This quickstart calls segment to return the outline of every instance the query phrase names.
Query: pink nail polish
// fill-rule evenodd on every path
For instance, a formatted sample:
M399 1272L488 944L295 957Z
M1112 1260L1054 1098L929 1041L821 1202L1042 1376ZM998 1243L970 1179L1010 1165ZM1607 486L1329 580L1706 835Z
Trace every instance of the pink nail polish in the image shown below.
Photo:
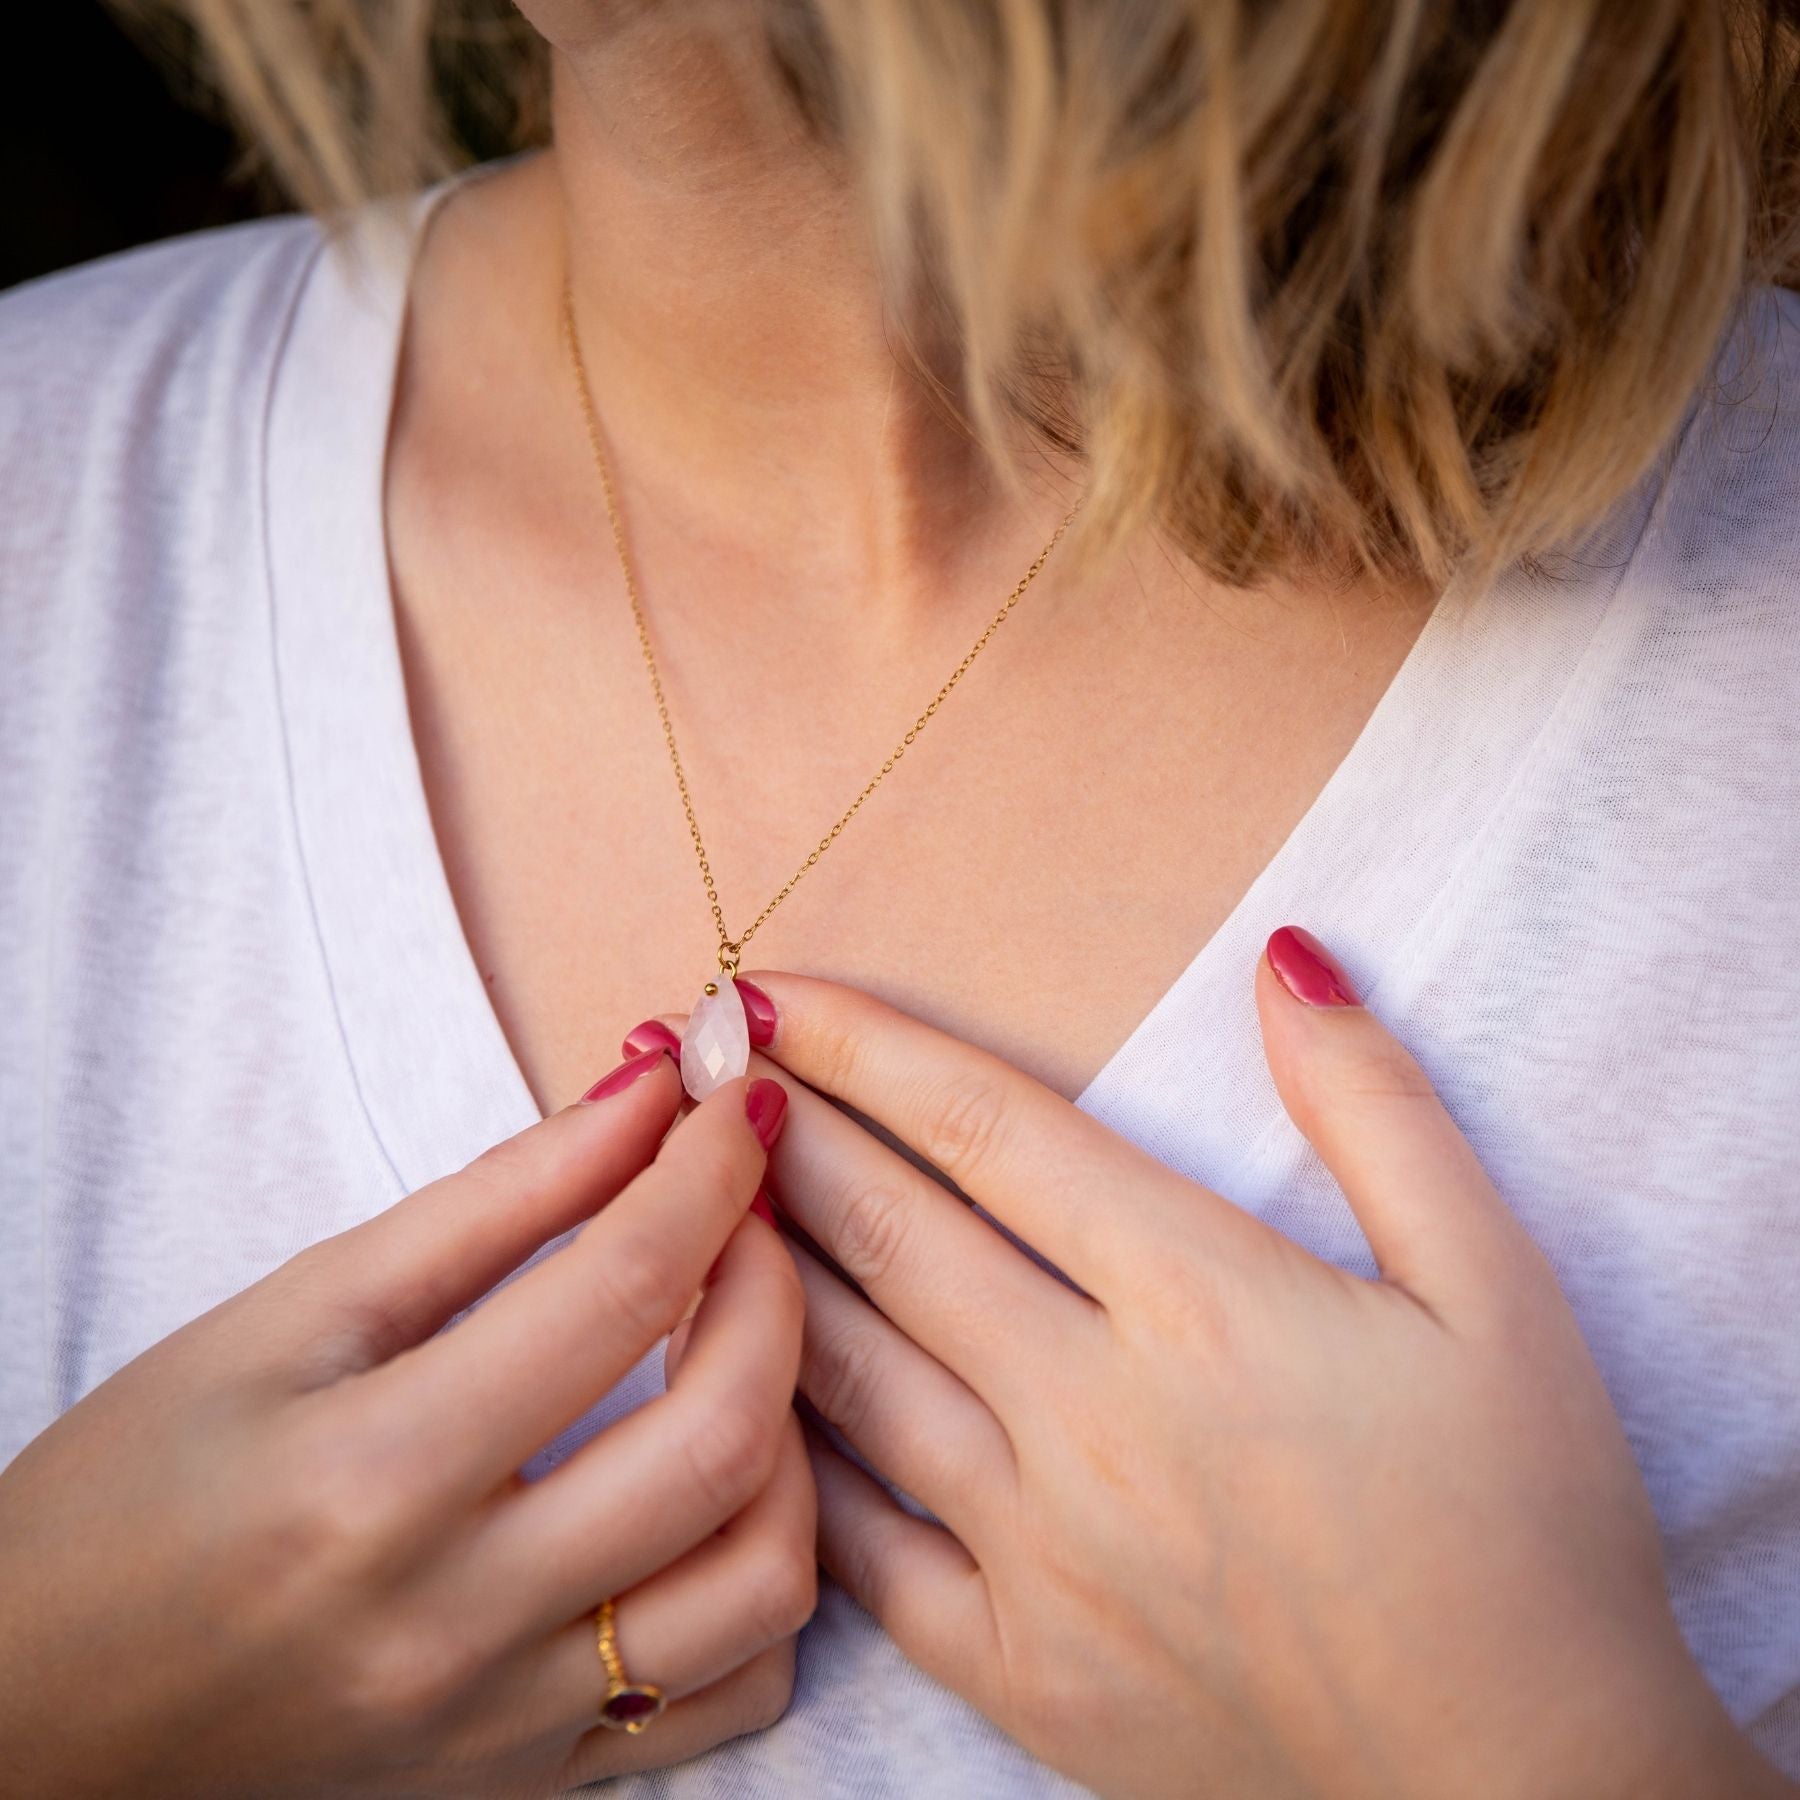
M1266 956L1283 986L1298 999L1311 1006L1357 1006L1362 1004L1349 977L1316 937L1302 928L1285 926L1273 932L1266 946Z
M777 1016L773 1003L765 992L747 979L734 978L745 1009L750 1043L757 1047L765 1047L772 1043L776 1032Z
M750 1082L745 1095L746 1115L765 1151L772 1146L780 1130L787 1108L787 1094L778 1081L760 1077Z
M629 1058L650 1049L663 1049L679 1059L681 1044L680 1036L660 1020L649 1019L633 1027L623 1040L621 1053Z
M579 1098L584 1102L594 1102L621 1091L649 1072L666 1052L661 1048L651 1048L632 1056L597 1082Z

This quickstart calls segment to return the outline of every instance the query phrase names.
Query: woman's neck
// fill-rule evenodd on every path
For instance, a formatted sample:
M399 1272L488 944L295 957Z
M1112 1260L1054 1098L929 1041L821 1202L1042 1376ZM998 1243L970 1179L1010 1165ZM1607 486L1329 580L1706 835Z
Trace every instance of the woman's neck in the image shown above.
M876 595L901 618L930 607L972 557L1028 561L1073 496L1069 483L1046 482L1041 504L1024 507L1000 494L965 433L928 398L924 385L896 356L874 257L858 207L827 147L810 137L786 97L710 39L655 20L630 27L660 41L558 51L554 89L556 227L567 248L583 354L622 486L670 525L701 537L729 536L731 550L775 563L812 591Z

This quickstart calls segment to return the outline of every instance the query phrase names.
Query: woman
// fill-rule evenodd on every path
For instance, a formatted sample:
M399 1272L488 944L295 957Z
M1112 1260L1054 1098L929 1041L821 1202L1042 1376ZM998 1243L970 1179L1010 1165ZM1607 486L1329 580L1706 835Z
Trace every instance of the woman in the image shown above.
M1800 1770L1800 963L1789 950L1800 849L1797 304L1783 289L1796 129L1785 5L942 4L701 7L528 0L540 46L465 35L463 66L519 106L520 153L454 178L431 160L426 9L192 5L192 19L278 168L343 234L301 213L159 245L28 286L3 301L4 1331L0 1730L20 1793L541 1795L612 1776L643 1794L1772 1794ZM532 76L549 64L551 142L533 149Z

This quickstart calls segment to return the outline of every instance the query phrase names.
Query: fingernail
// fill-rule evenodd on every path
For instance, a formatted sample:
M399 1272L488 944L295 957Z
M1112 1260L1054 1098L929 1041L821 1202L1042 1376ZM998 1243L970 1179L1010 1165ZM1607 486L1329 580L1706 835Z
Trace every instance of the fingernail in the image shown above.
M666 1050L679 1059L681 1044L680 1036L660 1020L649 1019L633 1027L623 1040L621 1053L629 1058L650 1049Z
M777 1016L773 1003L767 994L753 983L743 978L734 978L745 1009L750 1043L758 1047L765 1047L773 1042L776 1030Z
M745 1096L746 1115L766 1152L772 1146L780 1130L787 1107L787 1095L781 1084L773 1079L759 1078L749 1083Z
M1266 946L1266 955L1281 984L1295 997L1310 1006L1357 1006L1362 1004L1349 977L1316 937L1302 928L1285 926L1273 932Z
M650 1071L664 1054L663 1048L651 1048L632 1056L597 1082L579 1098L584 1102L594 1102L621 1091Z

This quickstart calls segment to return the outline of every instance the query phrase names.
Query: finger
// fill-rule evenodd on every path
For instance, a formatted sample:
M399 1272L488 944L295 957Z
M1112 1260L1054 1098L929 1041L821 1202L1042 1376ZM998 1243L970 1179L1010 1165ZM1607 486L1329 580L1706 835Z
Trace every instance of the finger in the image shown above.
M381 1363L429 1337L548 1243L606 1205L651 1159L671 1123L682 1091L677 1070L667 1056L636 1064L639 1077L593 1101L577 1101L476 1158L462 1170L419 1188L368 1221L317 1243L277 1273L306 1288L306 1379L318 1385Z
M667 1047L679 1062L681 1035L685 1028L687 1014L670 1012L646 1020L626 1034L621 1054L627 1056L649 1047ZM744 1005L749 1043L754 1048L762 1048L772 1041L775 1028L775 1012L769 997L746 978L737 978L734 984Z
M776 1232L749 1218L727 1242L717 1280L706 1291L667 1391L605 1428L555 1469L495 1505L451 1581L446 1617L479 1608L502 1641L528 1642L671 1564L751 1504L770 1479L791 1411L799 1358L804 1300L792 1259Z
M432 1500L446 1504L484 1496L606 1393L679 1318L731 1231L743 1218L765 1168L765 1149L746 1107L781 1090L740 1080L725 1083L669 1133L652 1162L564 1247L500 1288L453 1328L357 1378L363 1417L396 1452L395 1465L427 1472ZM513 1185L501 1175L499 1193L505 1197Z
M967 1541L979 1539L981 1519L993 1516L995 1497L1009 1490L1017 1477L1014 1450L999 1419L970 1388L903 1334L800 1247L790 1245L807 1296L800 1369L800 1392L873 1465Z
M669 1767L720 1743L774 1725L786 1710L793 1694L795 1642L789 1638L712 1687L673 1705L643 1733L635 1736L598 1726L583 1734L557 1779L556 1793L621 1774Z
M667 1049L679 1069L681 1043L680 1032L685 1024L686 1015L674 1015L667 1023L659 1019L650 1020L627 1034L625 1055L641 1054L647 1048ZM749 1209L771 1226L777 1224L766 1189L760 1187ZM680 1115L684 1116L696 1103L684 1090L680 1105ZM773 1074L772 1070L764 1068L750 1070L752 1075L766 1077Z
M1098 1305L1044 1271L964 1201L823 1098L795 1082L781 1139L771 1154L770 1181L779 1188L785 1213L913 1340L996 1406L1011 1398L1036 1399L1047 1359L1080 1355L1081 1336L1104 1323ZM651 1047L679 1041L680 1015L647 1020L626 1037L627 1046ZM766 996L740 982L753 995L759 1036L773 1036L774 1012ZM750 1072L780 1076L783 1068L753 1053ZM765 1200L756 1209L775 1222Z
M1273 933L1257 968L1256 993L1267 1060L1283 1105L1345 1193L1385 1279L1429 1302L1444 1292L1491 1291L1537 1253L1498 1193L1417 1061L1360 1001L1348 975L1312 934L1287 926Z
M678 1064L681 1047L681 1025L675 1022L673 1014L669 1019L654 1017L644 1021L628 1032L622 1042L621 1055L627 1058L643 1053L650 1049L666 1049Z
M786 1213L907 1337L995 1408L1037 1404L1049 1367L1081 1359L1105 1326L1099 1305L1041 1268L972 1207L823 1098L794 1082L787 1123L771 1159L770 1180Z
M684 1556L617 1599L617 1624L621 1645L629 1645L628 1668L664 1671L655 1678L682 1694L712 1684L774 1644L797 1633L813 1615L817 1602L816 1493L798 1419L790 1411L782 1424L780 1445L772 1478L745 1510Z
M1229 1254L1234 1246L1256 1244L1268 1232L1244 1212L1171 1171L1065 1099L992 1054L962 1042L848 986L811 977L758 972L754 981L772 1000L777 1022L767 1055L813 1088L846 1103L919 1153L1019 1237L1045 1255L1100 1302L1133 1292L1146 1259L1166 1259L1172 1242L1191 1241L1198 1226L1207 1225L1209 1254Z
M702 1691L802 1628L817 1604L816 1505L812 1476L798 1421L789 1414L771 1481L744 1512L679 1560L615 1598L615 1639L622 1663L631 1681L658 1686L671 1701ZM593 1719L602 1672L597 1656L594 1608L512 1655L483 1690L483 1703L530 1739L579 1728Z
M672 1330L664 1348L664 1381L665 1389L671 1381L683 1355L692 1330L692 1313ZM696 1295L695 1300L696 1308L700 1297Z
M832 1577L880 1623L904 1655L925 1672L982 1707L1001 1662L998 1634L985 1579L966 1549L943 1527L910 1516L874 1481L809 1428L807 1445L818 1493L820 1560Z

